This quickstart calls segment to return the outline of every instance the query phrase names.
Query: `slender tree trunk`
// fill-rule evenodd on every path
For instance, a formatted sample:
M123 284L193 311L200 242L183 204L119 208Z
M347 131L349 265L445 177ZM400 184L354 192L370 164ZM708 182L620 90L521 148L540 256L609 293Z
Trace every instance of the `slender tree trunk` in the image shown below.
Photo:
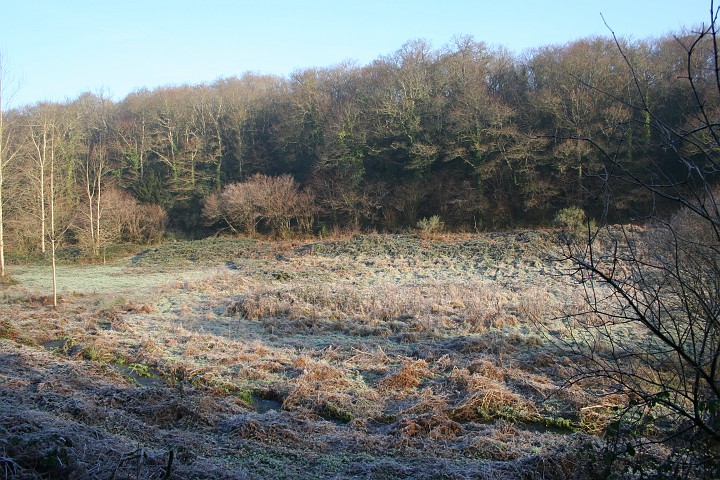
M145 144L145 119L143 115L141 126L142 131L141 136L140 148L138 153L139 163L139 175L141 179L144 177L144 166Z
M3 76L2 59L0 56L0 277L5 277L4 238L4 229L3 206L3 181L4 183L3 168L4 159L3 150L3 140L4 134L3 125L3 99L2 95L3 89L3 82L2 78Z
M43 123L42 141L40 146L36 145L36 149L38 154L39 176L39 184L40 190L39 194L40 206L41 236L40 234L41 244L41 249L43 256L46 252L46 217L45 194L45 166L47 150L47 124Z
M5 249L4 242L4 228L3 205L3 191L4 173L3 169L4 165L3 148L3 123L2 100L2 72L0 69L0 277L5 277L5 258L4 253Z
M46 211L45 172L47 157L47 140L48 120L44 119L41 124L33 126L31 136L35 151L36 156L35 160L38 170L36 179L39 187L38 197L40 210L40 243L43 256L46 252L46 239L47 233L46 229L47 217ZM36 137L35 127L41 129L40 138Z
M51 256L53 287L53 306L57 308L57 289L56 266L56 246L57 244L55 224L55 205L54 200L55 196L54 175L54 134L51 138L50 165L50 200L49 204L50 210L50 227L51 249Z
M56 265L56 242L53 237L51 240L51 250L52 248L51 257L52 272L53 292L53 305L56 309L57 305L57 288Z
M41 218L41 250L44 256L46 252L46 212L45 205L44 176L44 172L41 171L40 180L40 196Z
M98 254L96 250L96 243L94 219L95 218L94 211L94 199L95 195L94 188L94 180L91 184L90 177L91 162L90 157L93 151L89 151L85 169L86 177L86 193L88 200L89 228L91 236L91 243L94 256Z
M93 254L95 257L99 257L102 244L101 236L102 232L101 222L102 218L102 178L104 174L105 161L104 154L105 155L103 143L100 142L96 145L92 146L86 159L85 171L86 193L88 201L89 231ZM97 158L93 158L93 154L97 154Z
M4 253L5 249L4 240L4 229L3 206L3 173L2 156L1 139L0 142L0 277L5 277L5 258ZM0 137L2 134L2 129L0 126Z
M102 170L98 171L97 183L96 206L96 230L95 237L97 244L96 248L99 256L101 245L101 186Z
M4 68L2 55L0 53L0 277L5 277L5 263L4 226L3 199L4 177L4 142L4 127L3 104L3 95L4 87L3 82L5 73Z

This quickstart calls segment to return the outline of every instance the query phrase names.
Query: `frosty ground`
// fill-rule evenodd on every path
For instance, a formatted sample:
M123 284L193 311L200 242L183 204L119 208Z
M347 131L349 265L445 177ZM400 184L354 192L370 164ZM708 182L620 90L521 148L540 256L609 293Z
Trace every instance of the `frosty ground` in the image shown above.
M525 232L449 236L367 235L301 242L220 238L163 244L126 258L99 265L62 264L59 268L60 306L51 308L49 269L42 265L13 265L0 295L0 473L8 478L541 478L593 477L593 466L586 464L614 407L627 399L602 396L602 384L567 384L574 372L544 332L562 330L562 313L579 308L576 288L552 258L558 241L553 233Z

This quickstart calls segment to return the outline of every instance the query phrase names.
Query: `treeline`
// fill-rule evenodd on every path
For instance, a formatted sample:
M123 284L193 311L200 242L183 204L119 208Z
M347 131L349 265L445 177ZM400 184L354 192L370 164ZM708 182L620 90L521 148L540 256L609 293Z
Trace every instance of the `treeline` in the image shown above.
M415 227L421 219L437 215L447 228L457 230L491 229L548 224L561 208L583 206L594 216L609 214L611 222L627 220L638 206L652 201L643 190L617 185L603 193L614 196L615 212L594 211L593 196L602 191L604 155L617 156L637 176L660 172L671 177L676 153L660 147L654 119L631 106L646 101L665 123L689 130L697 119L697 104L688 85L687 54L682 43L695 41L692 35L622 43L623 52L635 69L632 73L612 38L589 38L520 55L465 38L436 51L423 41L409 42L396 52L364 66L345 64L330 68L301 70L287 77L247 74L206 84L136 91L117 103L92 93L64 103L42 103L6 112L3 130L3 201L6 244L10 249L43 249L51 214L56 237L98 253L104 245L118 241L142 242L160 237L166 227L189 236L207 235L224 229L285 235L299 230L316 233L332 229L364 229L396 231ZM712 45L708 44L693 59L699 92L714 82ZM682 155L694 155L691 145L676 145Z

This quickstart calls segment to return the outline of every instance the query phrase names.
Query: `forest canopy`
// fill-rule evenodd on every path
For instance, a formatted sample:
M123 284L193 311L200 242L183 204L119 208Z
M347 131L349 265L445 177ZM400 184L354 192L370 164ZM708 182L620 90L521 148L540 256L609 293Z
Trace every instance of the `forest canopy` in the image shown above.
M10 250L41 250L51 195L55 217L66 243L85 247L97 254L104 244L121 241L142 242L159 238L166 227L181 235L197 237L228 230L279 235L335 229L398 231L416 227L421 220L436 216L446 228L459 231L544 226L564 208L584 208L589 216L613 222L627 222L654 201L646 192L632 185L616 185L611 193L603 189L603 152L611 151L637 175L652 183L651 171L671 177L676 173L649 116L631 105L646 101L662 121L680 131L693 130L699 107L686 81L688 56L685 46L697 38L691 32L642 41L620 40L621 51L613 38L596 37L541 48L519 55L464 37L439 50L419 39L364 66L350 64L300 70L286 77L248 73L207 84L174 86L136 91L118 102L90 92L65 103L41 103L5 112L3 128L5 237ZM712 85L714 48L709 41L694 54L699 94ZM613 195L614 211L602 211L596 195ZM678 145L684 155L693 156L692 145ZM646 146L638 156L637 144Z

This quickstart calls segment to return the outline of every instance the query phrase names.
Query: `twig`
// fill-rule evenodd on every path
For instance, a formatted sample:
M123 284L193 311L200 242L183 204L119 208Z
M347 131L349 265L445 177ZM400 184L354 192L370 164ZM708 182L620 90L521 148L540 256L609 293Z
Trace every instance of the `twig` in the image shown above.
M142 449L139 449L127 454L122 457L121 458L115 468L114 468L109 480L115 480L117 472L125 461L136 459L141 457L142 453Z
M168 461L165 473L161 479L162 480L169 480L172 474L172 470L174 458L174 451L170 449L169 454Z

